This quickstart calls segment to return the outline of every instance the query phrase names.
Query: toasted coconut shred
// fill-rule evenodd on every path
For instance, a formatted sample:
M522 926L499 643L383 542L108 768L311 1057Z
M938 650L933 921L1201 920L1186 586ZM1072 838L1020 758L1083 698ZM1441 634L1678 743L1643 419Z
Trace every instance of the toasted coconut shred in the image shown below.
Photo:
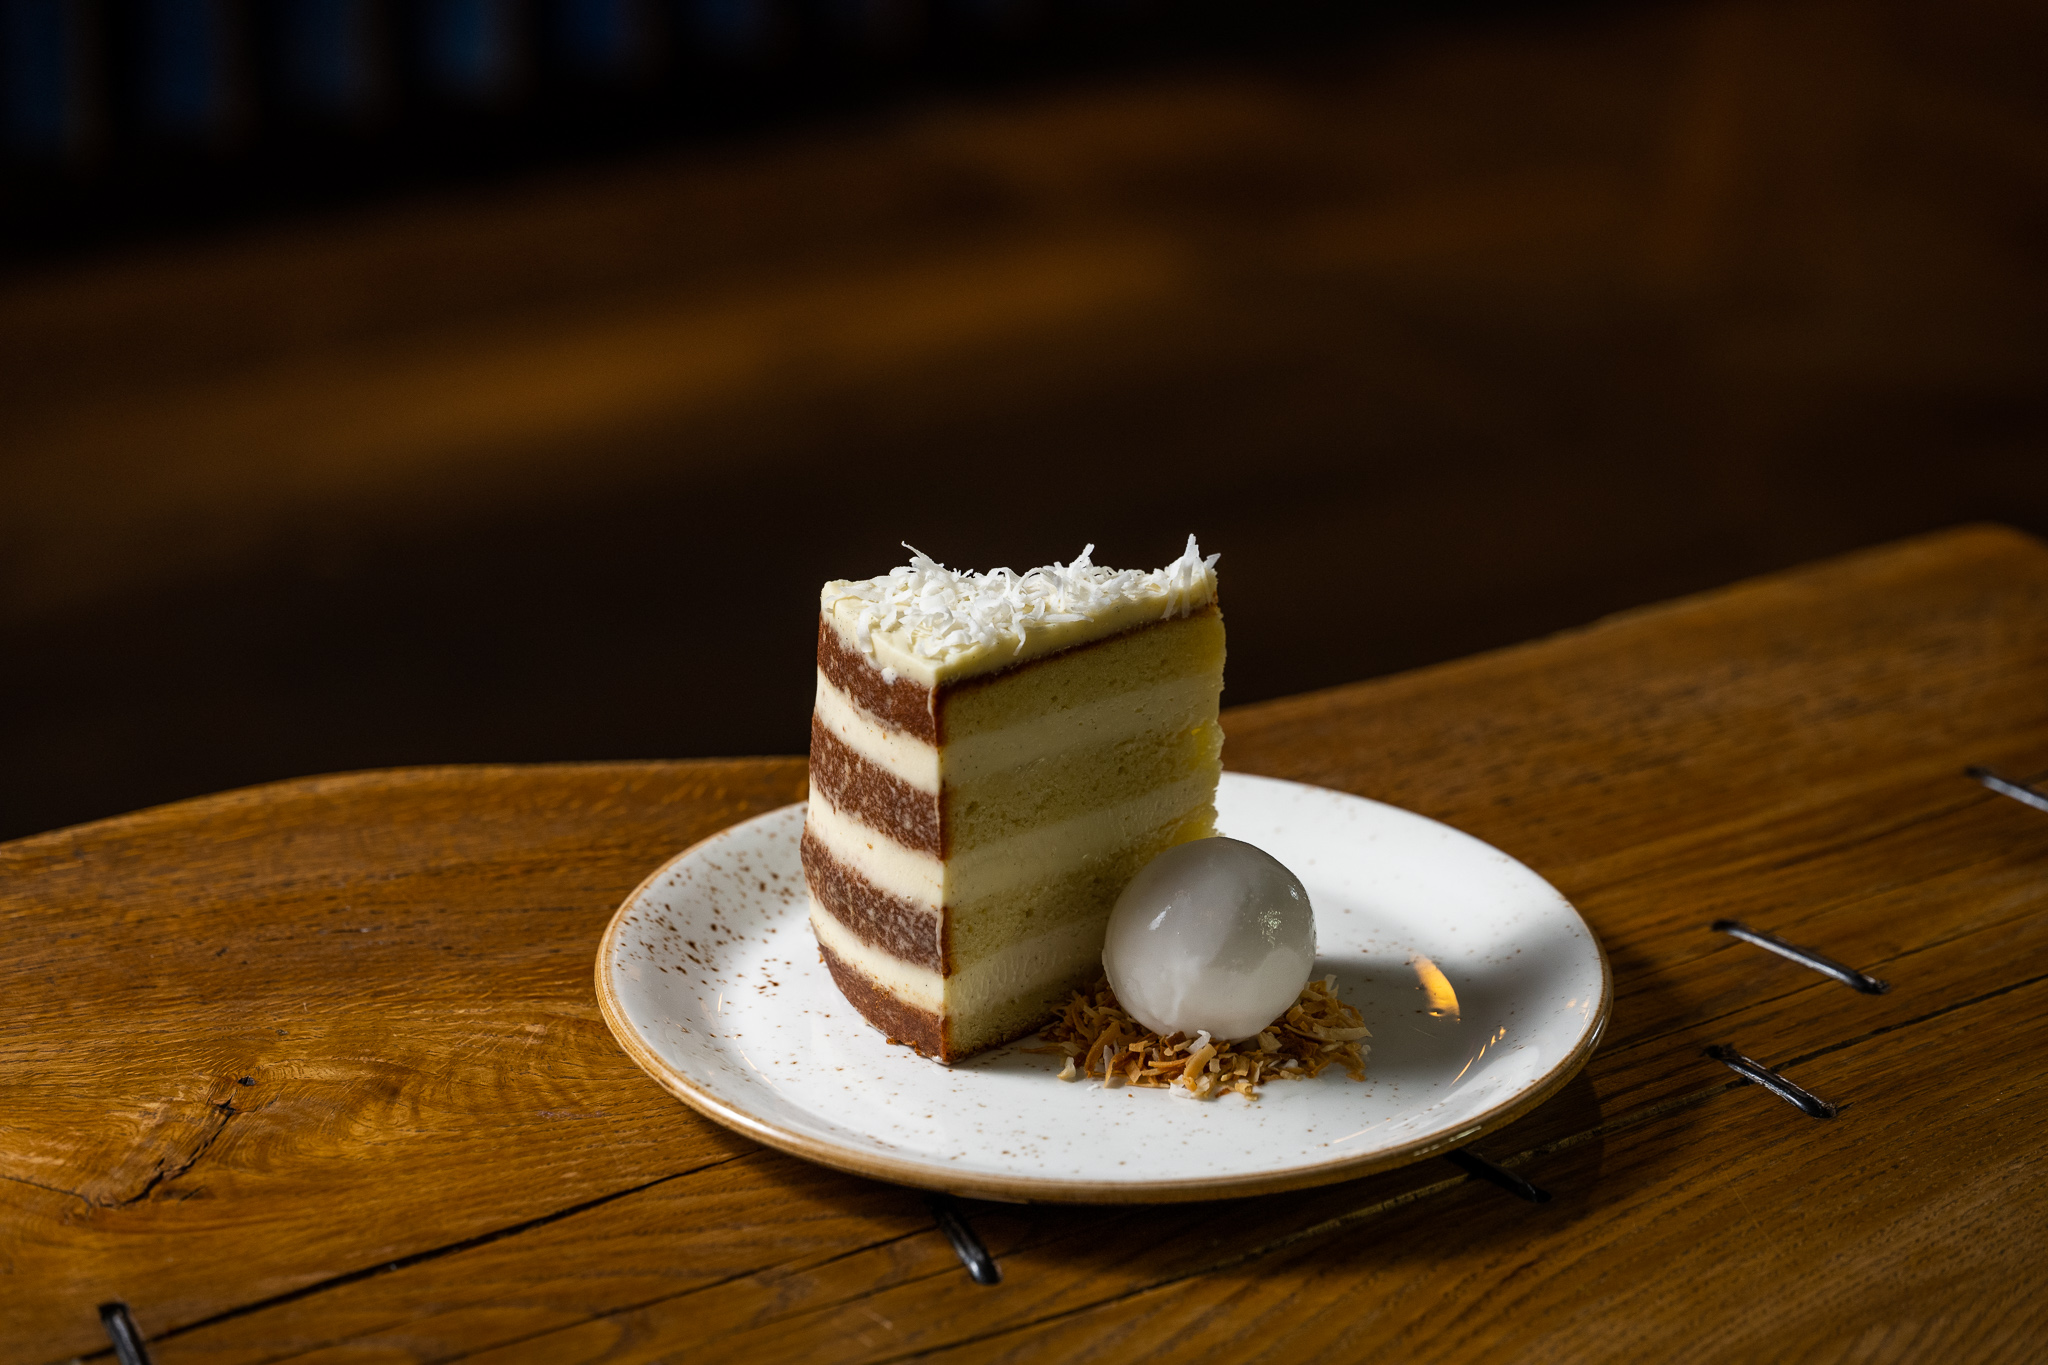
M1341 1065L1353 1080L1364 1080L1368 1032L1358 1010L1337 998L1335 976L1310 981L1294 1005L1255 1037L1235 1043L1214 1041L1205 1031L1191 1039L1177 1033L1165 1037L1148 1030L1120 1008L1106 980L1073 995L1056 1021L1040 1033L1050 1046L1029 1050L1067 1056L1060 1080L1100 1079L1103 1087L1169 1088L1198 1099L1210 1099L1230 1091L1254 1100L1259 1086L1268 1081L1315 1078L1331 1065Z

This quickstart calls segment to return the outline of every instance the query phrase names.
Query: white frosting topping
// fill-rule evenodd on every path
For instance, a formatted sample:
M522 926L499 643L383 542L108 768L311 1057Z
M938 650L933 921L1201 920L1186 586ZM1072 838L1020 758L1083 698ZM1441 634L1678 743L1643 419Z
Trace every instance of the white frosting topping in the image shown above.
M1215 599L1217 554L1203 558L1192 534L1181 557L1157 571L1119 570L1093 564L1091 543L1071 565L1056 562L1019 574L1004 567L983 573L949 569L910 546L912 563L870 580L829 582L821 590L821 610L843 637L892 683L901 675L927 685L989 671L1124 630L1144 622L1189 615Z

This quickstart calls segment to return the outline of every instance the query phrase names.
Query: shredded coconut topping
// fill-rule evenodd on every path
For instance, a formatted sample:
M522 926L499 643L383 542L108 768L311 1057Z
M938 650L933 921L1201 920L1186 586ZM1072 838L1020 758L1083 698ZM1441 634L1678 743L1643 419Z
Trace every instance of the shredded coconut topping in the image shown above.
M899 632L909 651L942 665L970 653L1005 645L1021 651L1031 631L1054 624L1086 621L1111 608L1157 601L1161 620L1188 615L1214 599L1216 555L1201 557L1195 536L1190 535L1183 555L1156 571L1117 570L1092 563L1094 544L1088 544L1072 564L1053 563L1019 574L1004 567L981 573L948 569L906 542L912 562L874 579L846 584L845 596L865 602L854 625L856 641L870 663L877 663L873 640L875 632Z
M1315 1078L1332 1065L1341 1066L1353 1080L1364 1080L1369 1033L1359 1009L1339 999L1335 975L1308 982L1293 1005L1253 1038L1234 1043L1214 1041L1205 1030L1192 1039L1178 1033L1165 1036L1150 1032L1121 1008L1105 978L1088 990L1077 990L1041 1035L1049 1045L1024 1050L1066 1056L1058 1078L1068 1082L1100 1077L1102 1087L1167 1088L1173 1095L1207 1100L1233 1092L1253 1101L1264 1082Z

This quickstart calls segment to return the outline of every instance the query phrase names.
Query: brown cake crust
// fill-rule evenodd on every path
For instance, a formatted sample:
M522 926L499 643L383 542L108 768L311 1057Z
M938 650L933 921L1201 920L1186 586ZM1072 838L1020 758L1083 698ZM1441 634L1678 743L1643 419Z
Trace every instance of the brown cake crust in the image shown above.
M811 730L810 779L830 800L833 806L912 850L946 857L940 795L922 791L868 760L831 732L814 713Z
M935 1012L916 1009L874 987L866 977L840 959L821 943L820 953L840 992L871 1025L883 1032L889 1040L907 1045L922 1055L949 1063L959 1058L948 1051L943 1017Z
M834 919L865 944L911 964L948 974L949 947L941 915L878 889L841 861L806 827L800 839L801 860L809 891Z
M879 670L843 643L829 619L821 613L819 618L817 664L832 683L872 715L887 724L936 745L940 743L935 689L904 679L885 683Z

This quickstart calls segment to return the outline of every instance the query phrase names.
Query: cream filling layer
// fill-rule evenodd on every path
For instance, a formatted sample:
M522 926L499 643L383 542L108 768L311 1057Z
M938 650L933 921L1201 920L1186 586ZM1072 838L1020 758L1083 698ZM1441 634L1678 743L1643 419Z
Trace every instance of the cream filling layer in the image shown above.
M935 746L903 730L886 725L829 680L822 668L818 670L813 714L821 724L859 756L916 789L936 796L941 789L940 752Z
M841 862L878 890L938 913L944 902L947 866L940 858L908 848L835 806L814 784L810 790L805 827L837 861Z
M1105 929L1099 920L1071 921L1017 943L1004 951L947 979L931 969L909 964L858 939L812 897L809 917L819 943L877 989L914 1008L957 1017L978 1015L1054 985L1100 958Z
M1111 855L1138 838L1212 801L1216 777L1213 771L1154 789L1132 799L968 849L948 861L910 849L834 807L816 787L811 788L807 814L809 828L831 854L879 890L923 906L963 905L1044 879L1048 869L1068 870Z
M1038 715L1023 723L956 739L940 750L921 739L882 723L818 670L814 712L822 724L858 755L918 790L937 796L944 781L958 786L1079 747L1119 743L1155 730L1179 732L1213 719L1222 678L1209 669L1146 688L1109 695L1069 709Z
M864 977L877 989L914 1008L936 1013L944 1013L946 980L935 970L906 962L859 939L824 908L813 894L810 898L810 921L819 944L843 963Z

